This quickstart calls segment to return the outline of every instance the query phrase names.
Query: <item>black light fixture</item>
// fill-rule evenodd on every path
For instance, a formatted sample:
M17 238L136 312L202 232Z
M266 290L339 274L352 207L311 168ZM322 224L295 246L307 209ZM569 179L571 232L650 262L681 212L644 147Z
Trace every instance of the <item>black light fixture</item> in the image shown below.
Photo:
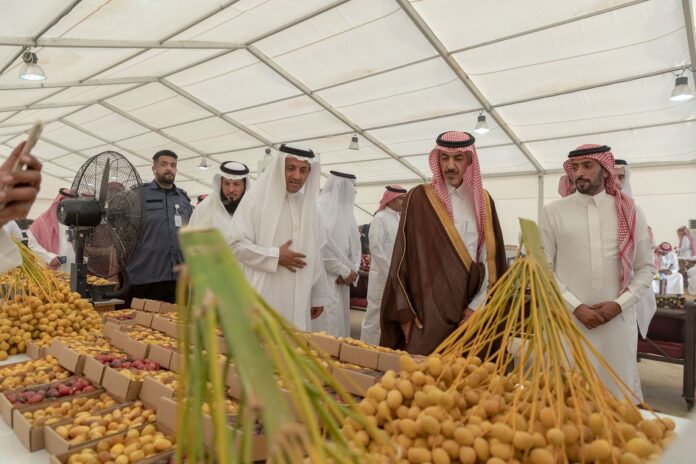
M38 58L36 54L26 49L22 54L22 59L24 63L20 68L19 77L20 79L32 81L39 81L46 80L47 77L43 70L38 64Z
M695 98L688 84L688 77L683 75L679 75L675 80L675 85L670 97L671 101L677 102L689 100ZM686 70L682 70L682 74L683 72Z
M348 148L352 150L359 150L359 143L358 134L356 133L351 137L351 141Z
M478 115L477 119L477 123L474 132L480 134L484 134L490 131L486 119L486 117L483 111Z

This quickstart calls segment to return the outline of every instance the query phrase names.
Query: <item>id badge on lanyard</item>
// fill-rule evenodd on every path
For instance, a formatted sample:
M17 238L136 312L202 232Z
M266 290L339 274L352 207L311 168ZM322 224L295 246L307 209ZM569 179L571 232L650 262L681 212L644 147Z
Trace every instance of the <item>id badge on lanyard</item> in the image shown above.
M175 212L174 219L175 227L179 228L182 227L182 218L180 214L179 213L179 205L175 203Z

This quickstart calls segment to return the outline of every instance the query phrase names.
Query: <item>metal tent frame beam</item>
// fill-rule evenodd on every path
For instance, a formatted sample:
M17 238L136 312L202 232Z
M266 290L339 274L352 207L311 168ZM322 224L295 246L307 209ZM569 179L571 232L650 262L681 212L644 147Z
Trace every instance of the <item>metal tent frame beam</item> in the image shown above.
M361 135L402 165L422 179L425 179L425 175L408 162L402 159L379 140L370 134L365 132L361 127L356 124L336 109L322 98L317 95L303 83L289 73L283 68L253 46L248 47L248 51L284 79L302 91L308 97L354 131Z
M692 86L696 86L696 39L694 30L695 26L694 21L694 8L692 0L682 0L682 8L684 17L689 54L692 73Z
M503 118L497 113L488 100L468 76L462 68L450 54L444 45L408 0L396 0L406 14L429 42L438 52L443 60L447 63L451 70L458 76L461 81L474 96L488 114L494 119L496 123L513 142L540 174L544 174L544 169L529 150L525 147L521 141Z
M53 38L40 38L36 39L30 38L0 36L0 46L16 46L38 48L94 48L145 49L225 49L229 50L243 48L244 44L239 43L211 41L173 40L156 41L118 40L88 39L66 38L59 37Z

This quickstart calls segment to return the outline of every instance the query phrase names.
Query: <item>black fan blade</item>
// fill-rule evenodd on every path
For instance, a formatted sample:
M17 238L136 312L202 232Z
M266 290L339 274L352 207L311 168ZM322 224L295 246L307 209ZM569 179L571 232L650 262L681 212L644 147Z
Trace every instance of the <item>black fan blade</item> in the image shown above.
M108 190L108 186L110 179L110 170L111 160L106 158L103 174L101 180L100 190L99 195L99 202L102 206L104 208L107 198Z

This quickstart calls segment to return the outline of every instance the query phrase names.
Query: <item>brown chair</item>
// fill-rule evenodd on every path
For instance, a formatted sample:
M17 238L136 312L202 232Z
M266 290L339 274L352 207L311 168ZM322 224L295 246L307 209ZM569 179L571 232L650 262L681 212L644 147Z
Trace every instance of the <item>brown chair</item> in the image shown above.
M693 407L696 384L696 302L688 302L684 309L658 308L656 313L651 322L646 339L639 337L638 346L638 358L683 365L683 388L682 395L686 402L689 410Z

